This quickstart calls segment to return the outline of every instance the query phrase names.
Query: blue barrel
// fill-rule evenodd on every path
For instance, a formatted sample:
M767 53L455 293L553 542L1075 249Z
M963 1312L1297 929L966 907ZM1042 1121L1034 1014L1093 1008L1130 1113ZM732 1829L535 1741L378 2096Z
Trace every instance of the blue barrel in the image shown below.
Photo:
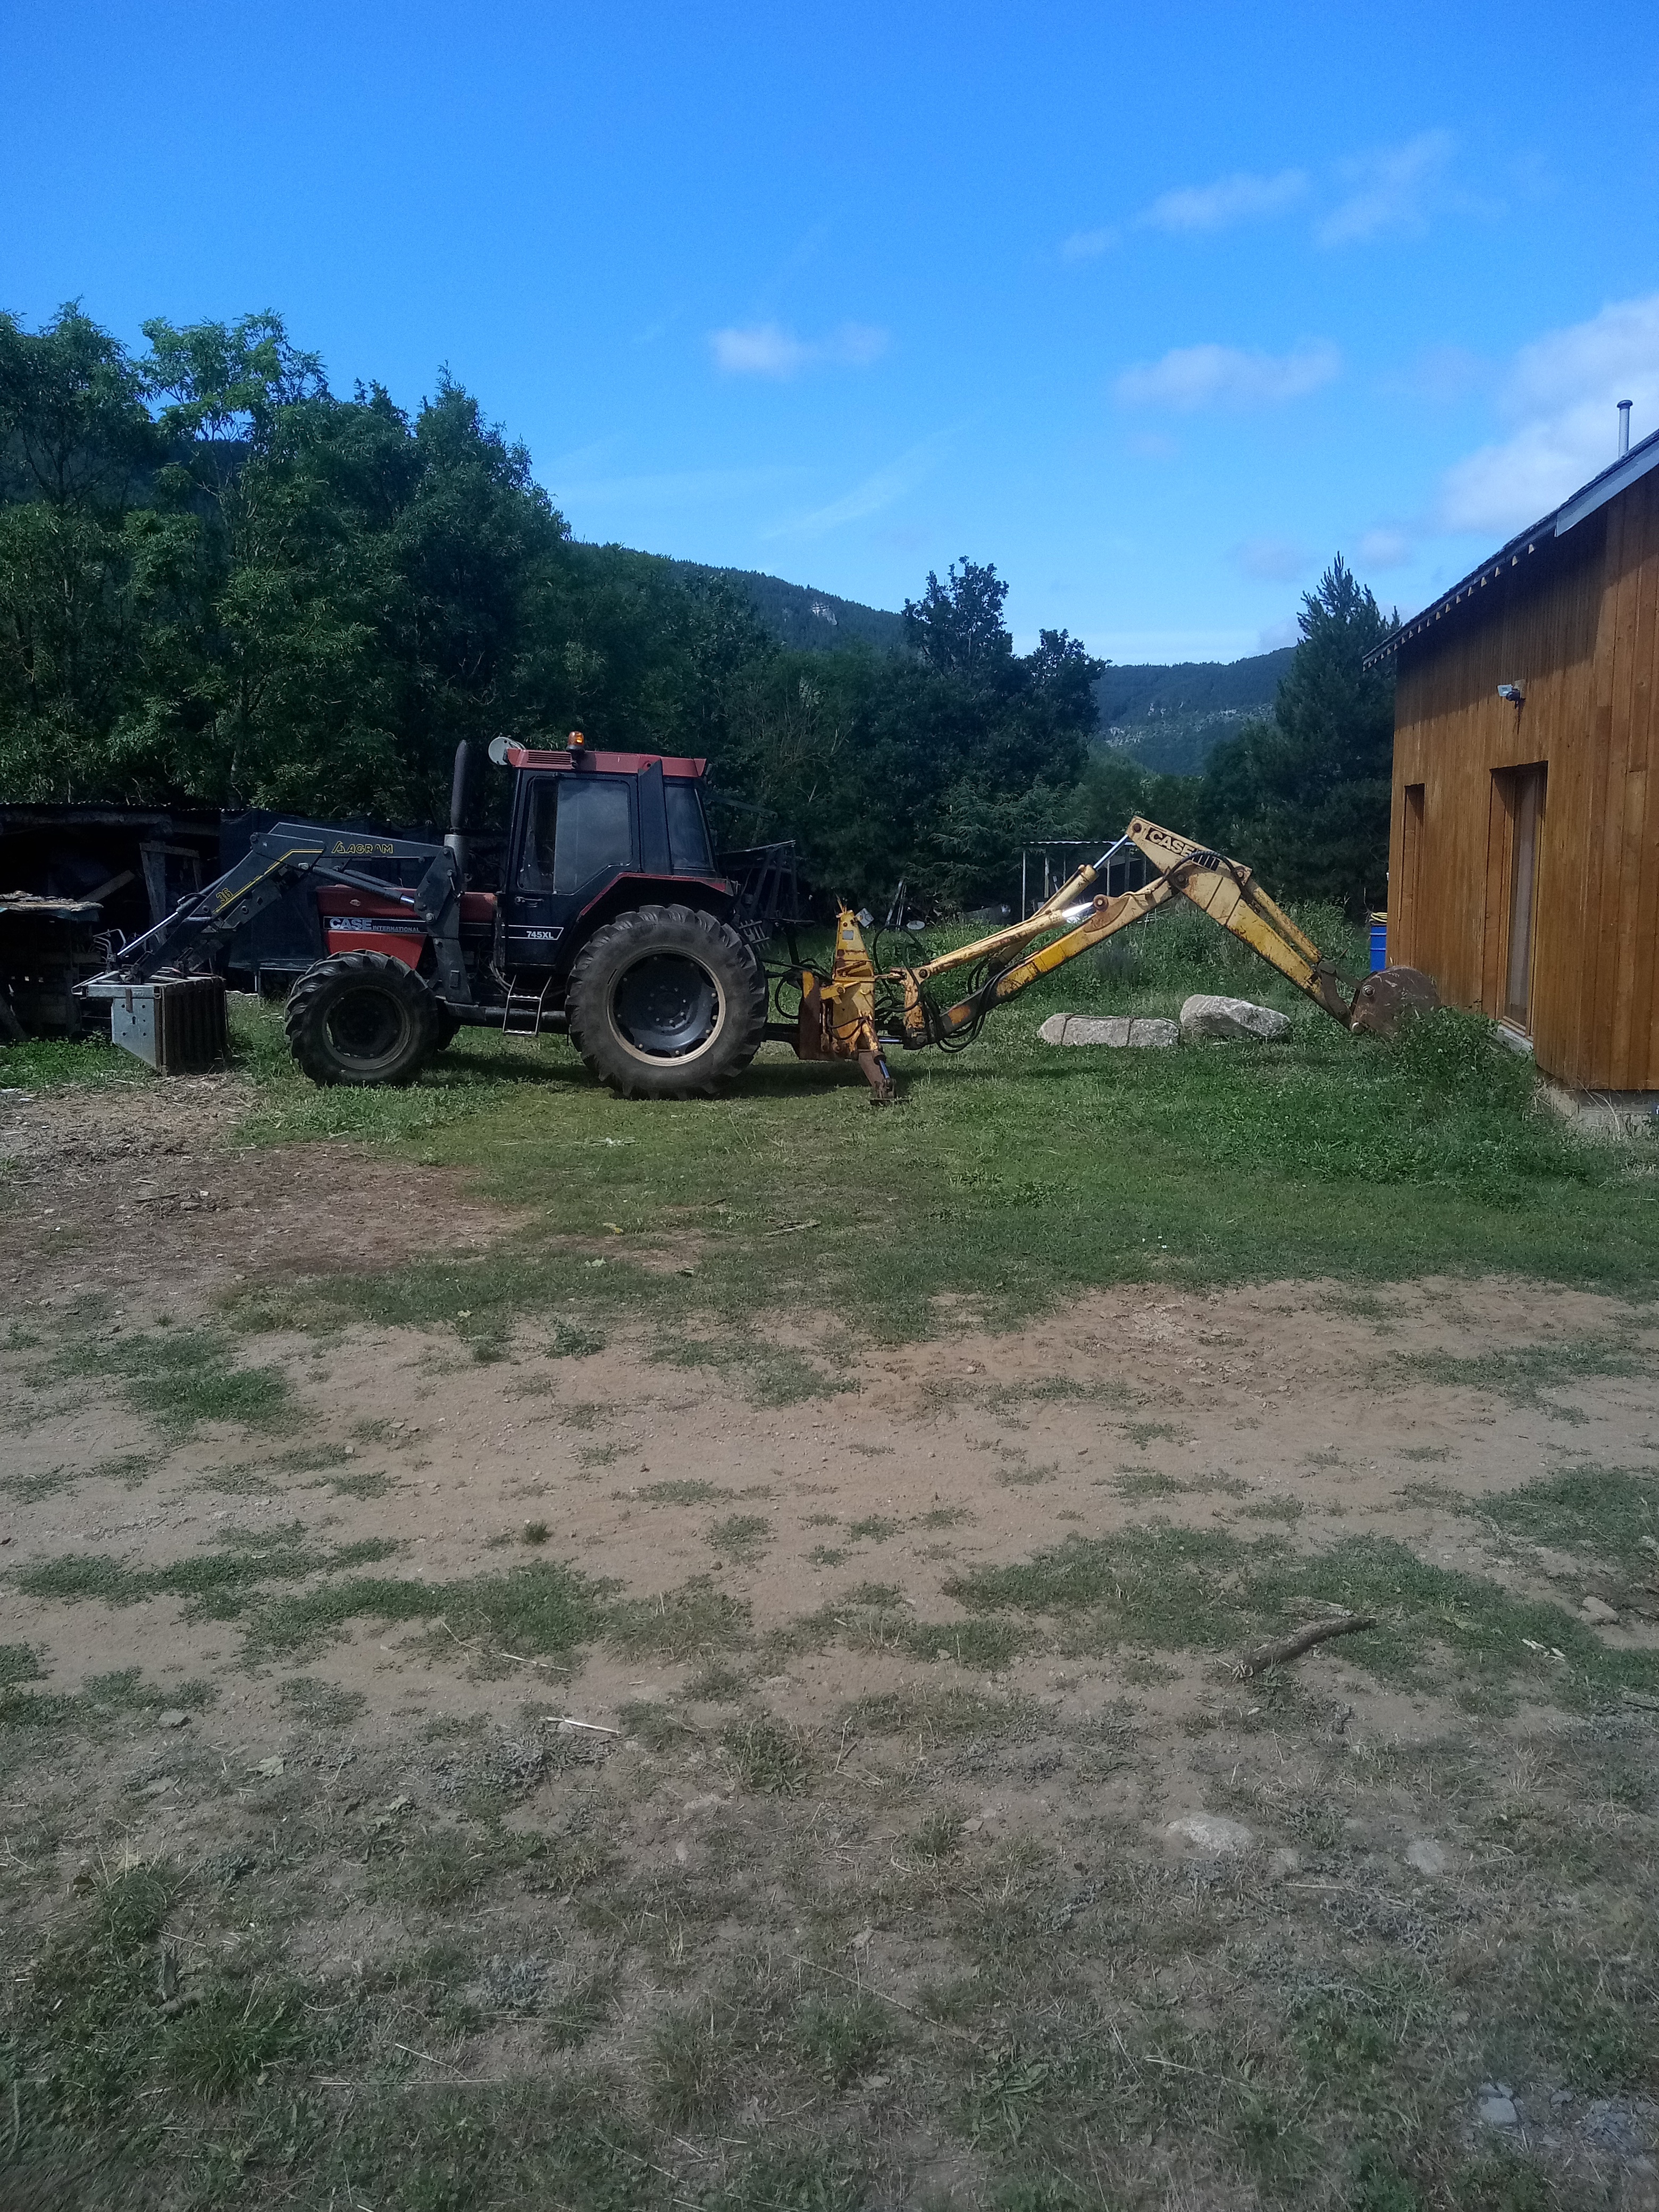
M1372 914L1370 930L1370 970L1374 973L1382 969L1387 964L1387 915Z

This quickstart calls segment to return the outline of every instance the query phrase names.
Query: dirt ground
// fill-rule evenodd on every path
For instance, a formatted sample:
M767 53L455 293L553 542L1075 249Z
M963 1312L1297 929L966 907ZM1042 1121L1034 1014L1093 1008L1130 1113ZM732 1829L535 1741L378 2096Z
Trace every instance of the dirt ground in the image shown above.
M1097 1292L1007 1335L958 1330L866 1358L840 1392L782 1407L745 1405L720 1371L655 1363L624 1338L591 1356L473 1360L451 1335L380 1329L246 1340L236 1357L289 1376L295 1413L280 1434L212 1422L169 1439L112 1378L50 1366L60 1330L191 1326L239 1285L392 1264L432 1244L478 1249L512 1224L448 1176L325 1144L248 1153L223 1143L241 1105L231 1079L171 1092L0 1100L0 1146L15 1170L0 1202L1 1389L0 1642L31 1647L54 1694L134 1669L156 1695L127 1723L12 1770L3 1814L9 1850L53 1808L34 1867L42 1920L100 1858L271 1861L279 1829L441 1830L467 1759L513 1763L507 1830L568 1840L603 1805L619 1881L636 1892L710 1873L764 1793L732 1748L732 1713L759 1716L809 1778L792 1800L836 1830L840 1867L875 1884L828 1973L917 2019L950 1946L908 1905L883 1915L878 1878L935 1796L950 1805L962 1855L1018 1848L1074 1887L1108 1856L1156 1882L1234 1881L1259 1934L1300 1902L1327 1927L1380 1895L1417 1920L1407 1949L1497 1957L1511 1878L1482 1804L1385 1778L1469 1724L1449 1688L1382 1681L1334 1640L1285 1670L1285 1717L1225 1686L1216 1653L1046 1635L985 1661L964 1578L1147 1524L1314 1552L1375 1536L1434 1566L1567 1607L1610 1589L1596 1635L1610 1650L1650 1649L1656 1596L1628 1577L1614 1589L1569 1546L1522 1546L1468 1505L1577 1466L1659 1474L1659 1327L1646 1309L1517 1281L1427 1281L1366 1294L1323 1283ZM143 1577L231 1542L392 1558L373 1571L453 1587L548 1559L665 1609L689 1589L743 1625L726 1651L602 1639L549 1659L463 1621L354 1617L293 1656L252 1652L234 1610L214 1618L185 1592L121 1602L26 1594L13 1575L88 1553ZM1656 2108L1631 2089L1588 2096L1561 2069L1524 2083L1469 2075L1445 2093L1464 2154L1535 2160L1565 2202L1653 2204ZM659 1944L626 1967L574 1921L564 1903L508 1895L479 1906L488 1958L611 1959L619 1995L593 2045L638 2059L676 1967ZM989 2136L941 2140L884 2060L858 2075L859 2130L880 2145L872 2201L979 2202ZM325 1873L290 1941L304 1972L345 1972L421 1921L420 1905L376 1902L350 1873ZM1171 2127L1133 2172L1170 2204L1348 2201L1342 2179L1226 2181ZM521 2064L525 2014L497 2002L426 2059L447 2081L493 2077ZM1579 1725L1540 1690L1478 1731L1542 1778ZM925 1718L926 1700L959 1694L1025 1717L1010 1747L965 1759ZM1615 1342L1633 1356L1530 1388L1503 1381L1513 1347ZM911 1717L879 1738L849 1717L909 1698ZM1311 1843L1297 1808L1334 1802L1338 1827ZM1620 1724L1646 1759L1653 1722L1638 1699ZM1073 1754L1113 1731L1133 1749L1115 1761ZM1567 1814L1578 1791L1559 1765L1551 1789ZM1369 1759L1377 1786L1344 1796Z

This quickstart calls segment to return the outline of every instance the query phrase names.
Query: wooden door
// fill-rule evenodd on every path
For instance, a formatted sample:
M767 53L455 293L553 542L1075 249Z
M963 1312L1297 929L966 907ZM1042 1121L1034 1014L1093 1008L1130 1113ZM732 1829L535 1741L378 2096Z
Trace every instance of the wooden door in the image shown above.
M1493 773L1492 842L1489 852L1488 913L1496 940L1486 969L1486 1010L1510 1026L1530 1036L1532 1026L1532 987L1535 963L1537 897L1546 808L1547 769L1542 763Z
M1395 964L1424 966L1425 933L1420 907L1425 807L1425 785L1419 783L1404 787L1400 885L1390 889L1390 959Z

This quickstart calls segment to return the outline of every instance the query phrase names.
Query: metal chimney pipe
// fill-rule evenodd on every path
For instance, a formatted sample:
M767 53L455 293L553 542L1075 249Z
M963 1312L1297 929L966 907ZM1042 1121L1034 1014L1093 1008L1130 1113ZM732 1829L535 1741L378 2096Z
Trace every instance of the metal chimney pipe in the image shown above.
M453 761L450 829L443 842L453 856L459 873L464 880L466 873L468 857L468 841L465 833L467 806L470 749L466 739L458 742Z
M1622 459L1627 455L1630 447L1632 401L1626 399L1618 402L1619 418L1618 458Z

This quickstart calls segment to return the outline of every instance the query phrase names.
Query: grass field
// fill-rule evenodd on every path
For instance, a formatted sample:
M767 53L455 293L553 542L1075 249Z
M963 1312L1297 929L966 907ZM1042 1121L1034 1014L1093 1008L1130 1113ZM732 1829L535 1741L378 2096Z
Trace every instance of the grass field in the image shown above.
M896 1109L773 1048L728 1099L629 1106L590 1085L568 1048L466 1036L406 1092L318 1092L293 1075L271 1009L237 1003L237 1079L212 1091L215 1134L191 1135L192 1091L94 1046L0 1051L0 1079L62 1133L0 1168L3 1449L0 1566L0 2203L9 2212L839 2211L917 2205L939 2212L1632 2212L1658 2202L1659 1389L1654 1380L1659 1145L1588 1143L1536 1103L1530 1066L1462 1016L1420 1025L1398 1049L1348 1037L1204 923L1169 916L1142 943L1031 993L963 1058L906 1060ZM1174 1012L1191 989L1241 991L1292 1014L1284 1044L1090 1053L1036 1042L1049 1011ZM224 1250L268 1218L286 1182L345 1223L319 1260ZM1357 1610L1376 1624L1249 1680L1231 1663L1265 1637ZM340 1260L405 1194L416 1206L396 1259ZM129 1100L152 1150L85 1168Z
M1160 915L1124 949L1078 963L1001 1013L967 1054L901 1057L902 1104L873 1112L860 1077L801 1064L770 1046L732 1097L715 1102L629 1105L592 1085L562 1041L525 1045L467 1030L416 1085L398 1092L319 1091L293 1071L273 1009L240 1000L234 1024L241 1066L254 1081L240 1141L258 1146L343 1137L464 1170L477 1188L535 1217L484 1268L459 1272L446 1259L319 1291L331 1314L444 1324L465 1306L474 1339L576 1309L589 1327L621 1315L686 1342L712 1336L739 1358L756 1315L799 1310L876 1339L924 1334L938 1325L941 1297L1002 1321L1096 1284L1329 1276L1375 1279L1513 1267L1545 1279L1645 1292L1659 1252L1659 1144L1620 1151L1583 1140L1534 1102L1532 1070L1472 1016L1421 1024L1399 1048L1349 1036L1201 916ZM1195 989L1244 991L1291 1014L1285 1043L1145 1052L1055 1049L1036 1041L1036 1026L1052 1010L1170 1012ZM101 1048L34 1046L0 1052L0 1082L149 1082L145 1071ZM1313 914L1314 928L1357 960L1335 915ZM691 1274L639 1262L678 1252Z

